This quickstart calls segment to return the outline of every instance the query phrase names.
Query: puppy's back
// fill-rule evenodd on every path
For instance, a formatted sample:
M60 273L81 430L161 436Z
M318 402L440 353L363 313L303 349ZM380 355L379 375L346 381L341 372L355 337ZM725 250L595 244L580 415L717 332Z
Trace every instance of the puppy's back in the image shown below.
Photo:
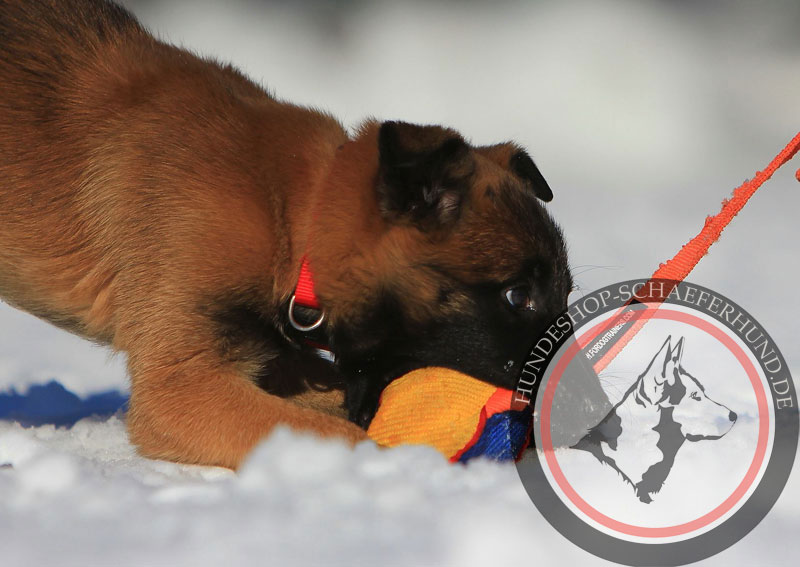
M102 117L109 114L109 107L98 102L109 97L103 86L113 87L112 75L124 72L119 62L130 57L130 48L149 49L155 42L127 11L115 4L101 0L0 0L0 295L8 302L71 330L82 330L75 318L42 298L61 290L57 303L68 303L66 293L85 277L94 259L85 246L95 230L82 220L80 210L87 205L77 196L84 189L99 145Z
M30 100L18 100L15 106L9 94L39 98L53 93L70 73L112 46L131 36L146 37L146 33L128 11L118 5L102 0L11 0L0 2L0 74L5 92L0 100L0 104L5 108L30 108Z

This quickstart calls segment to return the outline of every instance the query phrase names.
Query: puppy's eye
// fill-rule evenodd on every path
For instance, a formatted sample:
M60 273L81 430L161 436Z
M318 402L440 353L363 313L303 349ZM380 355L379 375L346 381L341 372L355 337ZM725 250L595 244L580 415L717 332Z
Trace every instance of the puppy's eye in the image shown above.
M530 288L526 286L515 286L504 291L504 296L507 302L515 309L530 310L535 310L535 306L530 296Z
M690 396L691 399L696 401L700 401L700 396L698 392L692 392Z

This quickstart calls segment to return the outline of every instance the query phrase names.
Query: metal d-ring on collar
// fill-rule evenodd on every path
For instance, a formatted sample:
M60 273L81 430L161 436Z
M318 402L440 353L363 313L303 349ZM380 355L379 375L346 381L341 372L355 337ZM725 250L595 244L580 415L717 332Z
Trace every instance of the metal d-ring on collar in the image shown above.
M303 325L296 320L293 313L295 305L295 294L292 294L288 308L288 315L289 321L293 328L301 332L308 332L318 328L323 322L325 318L325 314L324 310L320 310L320 314L317 320L309 325Z

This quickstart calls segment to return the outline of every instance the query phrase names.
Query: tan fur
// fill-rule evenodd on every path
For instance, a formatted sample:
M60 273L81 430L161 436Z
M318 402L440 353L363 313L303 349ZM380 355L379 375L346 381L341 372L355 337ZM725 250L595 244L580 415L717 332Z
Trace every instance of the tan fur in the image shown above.
M342 144L350 143L341 125L325 114L279 102L235 72L156 41L138 28L129 28L104 41L89 36L96 49L88 49L66 38L51 38L58 46L3 39L6 53L28 53L27 62L0 61L0 265L0 293L7 302L93 340L128 352L132 391L128 424L132 440L146 456L234 467L275 423L358 442L366 432L345 420L308 409L321 406L341 414L339 409L300 396L301 406L262 391L234 366L218 357L208 323L197 311L198 303L220 290L257 289L267 301L290 295L308 242L310 215L324 175ZM56 56L66 68L45 67L46 83L34 80L30 68ZM0 18L24 17L23 7L5 9ZM20 20L21 36L37 27L37 22Z

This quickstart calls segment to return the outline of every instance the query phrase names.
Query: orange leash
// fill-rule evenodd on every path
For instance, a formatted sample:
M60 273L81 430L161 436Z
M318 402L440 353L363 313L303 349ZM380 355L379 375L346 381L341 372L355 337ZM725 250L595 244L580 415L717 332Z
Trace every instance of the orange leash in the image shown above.
M731 198L723 200L720 212L713 216L707 217L704 226L698 235L693 238L671 259L661 264L649 280L669 280L674 282L673 286L687 277L691 271L708 251L711 245L718 240L723 230L739 212L759 187L800 150L800 132L789 143L769 164L763 171L757 172L754 178L745 182L734 190ZM593 368L598 375L631 340L656 310L647 308L631 327L625 330L618 341L594 363ZM663 290L659 297L647 298L657 303L666 299L672 288ZM611 321L616 321L625 307L623 307ZM795 174L800 182L800 168Z

